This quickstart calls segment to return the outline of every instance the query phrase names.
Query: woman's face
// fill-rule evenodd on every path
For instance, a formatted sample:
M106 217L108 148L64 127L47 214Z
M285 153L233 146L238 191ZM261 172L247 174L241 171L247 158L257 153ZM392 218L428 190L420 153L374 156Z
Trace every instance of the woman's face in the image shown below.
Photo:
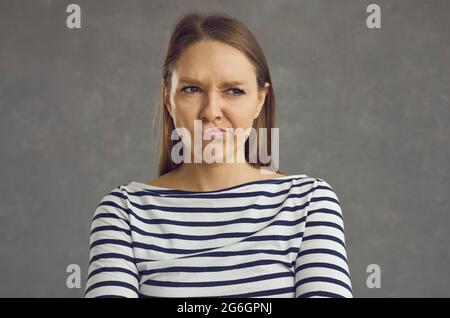
M232 128L242 128L247 129L252 127L253 122L258 116L264 103L265 97L268 91L269 84L267 82L264 89L258 89L255 68L248 58L240 50L221 42L209 40L202 40L191 45L184 49L177 61L171 78L170 91L166 90L164 95L166 107L172 117L176 128L187 128L192 136L191 145L193 145L194 129L194 120L202 120L202 130L209 127ZM229 134L224 134L222 143L228 138ZM202 141L203 147L211 141ZM242 145L235 145L234 150Z

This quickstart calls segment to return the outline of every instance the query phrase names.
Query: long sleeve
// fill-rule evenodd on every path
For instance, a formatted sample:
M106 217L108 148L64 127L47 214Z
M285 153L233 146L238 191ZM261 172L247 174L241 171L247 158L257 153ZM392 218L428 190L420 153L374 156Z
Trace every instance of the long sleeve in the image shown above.
M126 198L120 188L121 187L117 187L105 196L100 202L95 211L92 222L90 240L90 260L85 292L85 298L104 297L120 297L135 298L139 297L139 277L134 257L129 218L127 207Z
M352 298L353 296L345 243L345 237L343 216L338 198L330 185L325 181L321 179L316 179L313 191L307 212L303 237L299 252L295 262L295 296L298 298L321 297L335 297Z

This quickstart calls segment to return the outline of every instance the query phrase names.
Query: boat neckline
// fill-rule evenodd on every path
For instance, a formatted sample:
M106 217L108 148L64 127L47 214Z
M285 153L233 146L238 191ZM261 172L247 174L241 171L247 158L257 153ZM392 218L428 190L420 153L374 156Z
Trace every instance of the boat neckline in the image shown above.
M198 191L186 190L171 188L156 186L133 180L129 181L129 185L133 185L146 190L161 191L175 193L182 193L201 194L222 192L237 189L256 184L261 184L270 183L281 180L288 179L293 180L302 177L308 177L304 174L296 174L294 175L285 175L280 177L251 181L224 188L220 189L205 191Z

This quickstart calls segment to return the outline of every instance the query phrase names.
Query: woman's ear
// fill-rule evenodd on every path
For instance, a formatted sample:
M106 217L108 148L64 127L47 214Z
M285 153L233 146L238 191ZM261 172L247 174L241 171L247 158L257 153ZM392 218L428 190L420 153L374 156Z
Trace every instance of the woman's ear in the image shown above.
M258 118L259 114L262 109L263 108L266 97L269 91L269 86L271 85L267 82L266 82L264 87L265 88L259 91L261 92L258 92L258 106L254 119Z

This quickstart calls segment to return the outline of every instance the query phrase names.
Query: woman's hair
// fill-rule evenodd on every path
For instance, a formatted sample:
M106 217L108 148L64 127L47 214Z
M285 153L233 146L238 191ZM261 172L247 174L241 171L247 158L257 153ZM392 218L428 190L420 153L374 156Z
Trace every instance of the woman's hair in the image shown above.
M188 46L202 40L214 40L230 45L244 53L254 66L256 71L258 89L264 89L265 81L270 84L268 93L258 117L253 121L253 126L256 130L256 144L251 146L256 148L257 154L259 153L259 128L267 128L266 141L268 157L272 155L271 130L275 122L275 100L273 87L267 62L263 52L257 40L247 27L240 21L225 14L218 13L210 14L194 12L182 16L176 25L172 33L167 47L162 70L161 90L157 109L161 110L160 125L162 122L161 133L160 156L158 170L158 177L182 165L173 162L170 157L171 151L177 140L171 140L171 134L175 127L172 119L164 103L164 93L166 88L170 91L171 78L177 59ZM271 160L267 163L262 163L257 155L257 162L250 162L253 166L270 166ZM245 160L249 163L249 137L245 143Z

